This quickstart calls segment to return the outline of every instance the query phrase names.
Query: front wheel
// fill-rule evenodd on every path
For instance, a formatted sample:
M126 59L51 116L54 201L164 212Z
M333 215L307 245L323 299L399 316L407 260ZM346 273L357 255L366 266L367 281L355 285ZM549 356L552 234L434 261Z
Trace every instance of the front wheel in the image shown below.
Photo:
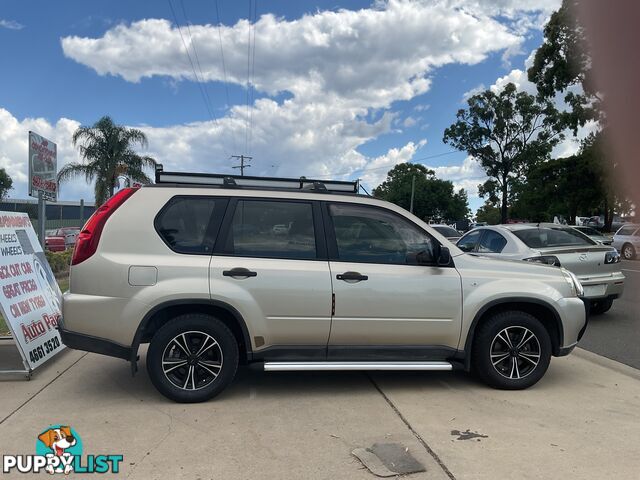
M622 257L627 260L634 260L636 257L636 252L634 246L630 244L625 244L622 249Z
M186 314L175 318L163 325L153 336L147 353L146 364L151 381L158 391L168 398L177 402L192 403L205 401L220 393L233 379L237 370L239 355L238 346L235 338L227 326L217 319L208 315L200 314Z
M540 321L530 314L519 311L506 311L494 315L479 328L474 341L472 353L472 361L476 372L483 381L494 388L514 390L527 388L535 384L543 377L550 363L551 351L551 341L547 331Z

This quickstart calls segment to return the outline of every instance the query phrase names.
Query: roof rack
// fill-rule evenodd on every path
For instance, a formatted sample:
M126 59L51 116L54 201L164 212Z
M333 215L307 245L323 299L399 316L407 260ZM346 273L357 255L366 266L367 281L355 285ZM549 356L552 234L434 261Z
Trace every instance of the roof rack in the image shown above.
M291 190L306 191L316 193L344 193L357 194L359 190L359 181L313 180L305 177L293 178L263 177L184 172L164 172L162 164L157 164L155 172L155 184L170 184L203 185L221 188L238 188L261 189Z

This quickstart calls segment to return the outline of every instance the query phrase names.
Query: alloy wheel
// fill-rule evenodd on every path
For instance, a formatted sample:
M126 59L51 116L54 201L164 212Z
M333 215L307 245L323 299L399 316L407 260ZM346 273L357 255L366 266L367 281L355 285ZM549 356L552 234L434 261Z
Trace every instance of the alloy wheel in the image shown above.
M490 353L490 360L495 370L504 377L513 380L522 379L534 371L540 361L541 351L540 342L534 333L526 327L518 326L510 326L500 331L494 338L491 344Z
M633 248L629 245L628 245L624 247L623 252L623 257L627 260L632 260L634 256Z
M168 343L163 352L162 359L162 370L167 379L175 386L184 390L199 390L211 384L217 378L221 371L223 362L223 356L221 348L215 338L208 334L200 331L186 331L177 335Z

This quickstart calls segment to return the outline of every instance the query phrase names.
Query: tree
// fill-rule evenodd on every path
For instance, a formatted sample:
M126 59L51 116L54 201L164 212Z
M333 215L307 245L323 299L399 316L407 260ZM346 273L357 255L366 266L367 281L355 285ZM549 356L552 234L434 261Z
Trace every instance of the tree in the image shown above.
M501 209L493 204L488 200L486 200L483 206L478 209L476 213L476 222L485 222L490 225L494 225L500 223L501 217Z
M546 99L554 99L558 92L564 93L564 100L570 109L562 114L563 122L572 129L575 136L578 126L583 126L589 119L602 123L604 119L601 108L601 99L595 87L593 77L591 56L587 44L584 27L580 24L576 13L578 0L563 0L560 9L552 14L544 29L544 40L542 45L537 49L532 66L527 71L529 80L536 84L539 96Z
M435 178L435 172L420 164L401 163L388 172L386 180L372 191L374 196L394 203L408 210L410 210L412 181L415 176L414 209L413 209L415 215L425 220L452 221L464 219L469 215L468 198L464 188L455 193L452 182Z
M155 167L156 162L152 157L139 155L132 149L136 144L144 148L149 145L146 136L142 131L115 124L110 117L104 116L91 127L81 126L74 133L72 139L74 146L78 146L83 163L72 162L64 166L58 174L58 181L63 182L79 176L85 177L87 183L95 180L95 199L96 205L100 205L113 194L118 182L118 177L125 176L128 180L147 184L151 181L145 172L145 168Z
M457 121L445 130L443 141L460 150L465 151L480 162L489 179L478 191L482 197L488 197L491 203L499 204L501 209L501 223L506 222L509 205L513 200L517 185L525 180L529 169L537 163L549 158L552 148L563 138L561 123L557 120L558 112L550 101L539 99L525 92L518 92L514 83L508 83L503 90L497 93L487 90L468 98L468 108L458 110L456 115Z
M0 200L4 199L12 188L13 183L12 179L8 174L4 168L0 168Z

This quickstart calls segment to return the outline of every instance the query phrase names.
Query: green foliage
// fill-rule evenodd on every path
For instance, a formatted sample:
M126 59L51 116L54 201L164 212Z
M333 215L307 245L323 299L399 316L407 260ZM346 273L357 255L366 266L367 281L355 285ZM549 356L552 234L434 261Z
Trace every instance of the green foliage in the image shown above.
M476 217L476 222L486 222L490 225L500 224L501 218L501 209L494 204L488 200L477 210Z
M45 255L54 275L63 274L69 270L73 251L72 249L68 249L61 252L55 252L45 251Z
M7 195L11 189L13 184L12 178L8 174L4 168L0 168L0 200L4 199Z
M112 196L117 185L119 176L125 176L128 180L147 184L151 181L145 172L145 168L155 167L156 162L152 157L138 155L133 149L136 144L146 148L148 144L145 134L137 129L131 129L114 123L110 117L104 116L91 127L81 126L74 133L72 139L74 145L78 147L84 163L70 163L64 166L58 173L58 181L63 182L75 177L82 176L89 183L95 180L95 198L96 206L101 205L108 198Z
M487 197L491 203L501 205L501 223L507 220L508 205L513 201L518 185L526 180L529 170L536 164L549 158L552 148L563 138L557 110L550 101L537 98L525 92L518 92L514 83L509 83L498 94L488 89L469 98L467 108L459 110L456 115L457 121L445 130L443 141L460 150L465 151L478 160L490 179L479 188L479 194L483 197Z
M544 29L544 41L536 52L532 66L528 70L528 79L536 84L540 97L547 99L553 99L558 92L564 93L564 99L570 109L561 115L562 121L573 130L575 136L578 126L582 126L589 120L604 121L600 106L601 100L596 90L593 80L591 56L588 50L584 28L578 23L577 10L578 0L563 0L560 9L553 13ZM574 86L581 86L582 93L576 92Z
M452 221L464 219L469 215L468 200L466 192L462 189L455 193L452 182L435 178L435 172L419 164L401 163L388 172L386 180L372 191L374 196L391 202L409 210L411 201L412 178L415 177L414 214L423 220Z

